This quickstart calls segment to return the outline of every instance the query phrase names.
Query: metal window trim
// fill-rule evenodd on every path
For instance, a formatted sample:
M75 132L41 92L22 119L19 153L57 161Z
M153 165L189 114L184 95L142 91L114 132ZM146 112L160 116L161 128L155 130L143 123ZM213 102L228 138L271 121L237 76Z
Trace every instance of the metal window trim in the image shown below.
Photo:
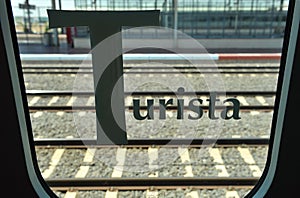
M300 18L300 0L295 0L295 6L293 11L293 15L291 29L287 54L281 91L280 96L280 100L279 104L274 137L273 143L270 160L270 164L267 170L267 173L265 177L261 186L253 196L255 198L260 198L265 196L270 187L275 175L278 160L278 156L280 145L284 120L286 108L290 82L293 64L296 47L297 40L299 28Z
M22 140L23 148L27 169L28 174L32 185L36 192L39 196L45 198L50 197L46 190L44 188L37 176L32 160L31 149L29 144L28 133L22 98L20 87L19 76L18 78L16 59L13 46L11 34L10 27L9 17L7 11L7 2L4 0L0 2L0 23L3 33L3 35L9 68L12 82L13 91L15 98L15 102L17 111L18 121L20 125L20 129Z
M16 58L14 52L10 29L10 24L8 19L7 6L6 1L0 1L0 24L2 28L5 45L6 50L9 64L10 73L12 81L13 91L15 96L15 100L17 109L18 118L20 125L22 140L28 173L32 185L37 193L41 197L50 197L38 178L33 164L32 159L31 151L29 143L28 134L25 115L19 81L17 71ZM270 166L268 167L267 174L262 184L253 197L264 197L268 190L273 180L276 171L276 167L278 159L278 154L282 132L283 123L287 101L288 94L289 88L289 84L291 75L296 44L297 36L299 30L300 14L300 0L295 0L295 4L292 24L287 56L286 65L283 79L282 88L280 96L279 109L277 117L274 140L272 149L271 156Z

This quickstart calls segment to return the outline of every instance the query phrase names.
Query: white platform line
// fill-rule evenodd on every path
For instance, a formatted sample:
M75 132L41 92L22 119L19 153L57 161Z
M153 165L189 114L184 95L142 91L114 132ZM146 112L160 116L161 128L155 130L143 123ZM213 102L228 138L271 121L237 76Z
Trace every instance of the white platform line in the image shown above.
M249 104L246 100L244 96L237 96L236 99L238 99L242 105L243 104L245 106L249 105Z
M258 101L263 105L269 105L266 101L263 96L255 96L256 100Z
M248 148L244 148L238 147L238 151L239 151L241 156L247 164L255 164L254 158L252 156Z
M118 191L111 191L107 190L105 194L105 198L117 198L118 196Z
M124 166L123 168L125 162L126 152L126 148L119 148L117 149L116 158L117 162L116 166L115 166L111 177L122 177L123 170Z
M209 99L209 97L205 96L201 96L200 100L201 98L203 102L203 106L204 105L208 104L207 99Z
M76 198L77 196L77 192L73 191L67 191L64 197L65 198Z
M174 112L170 111L166 111L166 116L170 117L171 118L175 116Z
M224 162L220 153L219 149L217 148L210 148L209 151L210 156L214 159L214 163L223 164L224 164Z
M78 115L81 116L85 116L86 114L86 112L79 112Z
M59 162L59 161L61 158L65 150L66 149L56 149L53 155L52 156L51 161L50 161L48 169L45 170L42 174L43 178L45 178L45 179L49 177L53 172L55 168Z
M133 97L131 96L126 96L125 99L125 105L129 105L127 106L133 105Z
M261 169L256 165L249 165L250 170L252 171L252 175L255 177L261 177L262 173Z
M192 191L188 193L187 193L185 197L195 198L199 198L199 194L198 191Z
M95 148L88 148L85 155L83 162L92 162L95 154L96 150Z
M88 106L93 106L91 105L95 104L95 100L94 96L90 96L86 104Z
M48 102L47 106L51 106L52 104L57 102L59 98L58 96L54 96L54 98L53 96L49 102Z
M38 96L36 96L32 98L29 103L29 106L33 105L38 102L38 100L42 97Z
M250 115L255 116L255 115L259 115L261 113L258 111L250 111Z
M115 166L111 177L121 177L123 172L123 167L125 162L126 152L126 148L118 148L117 151L116 155L117 165ZM117 198L118 196L118 191L111 191L107 190L105 196L105 198Z
M264 138L270 138L270 135L262 135L259 137Z
M90 166L86 165L81 165L79 169L75 176L75 178L82 178L86 177L87 174L89 170ZM88 163L93 161L94 156L96 149L94 149L88 148L85 154L85 156L83 160L83 162L84 162Z
M59 116L63 116L65 112L61 111L59 111L55 114Z
M190 97L188 96L182 96L184 97L180 97L184 100L184 105L187 106L189 105Z
M272 100L274 104L276 97L276 96L272 96Z
M190 160L188 148L183 148L179 147L178 150L179 156L180 154L181 162L187 164L185 167L186 173L184 176L185 177L193 177L194 175L192 171L192 166L189 164L191 163Z
M36 118L41 116L42 114L43 116L43 112L42 111L38 111L32 115L34 116L32 117Z
M241 156L246 163L249 164L249 168L252 172L252 175L255 177L260 177L262 173L262 172L258 166L257 166L255 161L248 148L244 148L238 147L238 151L239 151Z
M220 55L216 54L123 54L123 61L142 60L148 61L155 60L218 60ZM87 54L20 54L20 57L22 61L66 61L70 60L74 61L76 60L80 61L87 60L91 60L91 55Z
M149 165L149 169L152 170L156 170L158 169L158 165L154 163L156 162L154 161L157 161L158 157L158 148L150 148L152 147L148 148ZM151 174L149 174L149 177L158 177L158 171L155 171Z
M229 175L224 164L224 162L220 153L220 152L218 148L210 148L209 150L210 156L214 159L214 163L218 163L215 166L216 169L221 171L218 174L219 177L229 177Z
M147 190L146 193L146 198L158 198L158 191L156 190L151 191L153 190Z
M157 170L158 166L155 162L157 163L158 155L158 148L153 148L149 147L148 150L149 166L150 171L153 170ZM147 190L146 193L146 198L157 198L158 196L158 191L156 190ZM155 171L151 173L148 177L158 177L158 171Z
M75 176L75 178L85 178L89 170L89 166L82 165L82 167L81 165Z
M216 169L221 171L218 173L219 178L220 177L229 177L229 175L225 166L226 165L215 165Z
M76 99L78 97L75 96L71 96L71 97L67 103L66 106L72 106L72 105Z
M227 191L226 194L226 198L240 198L240 196L239 196L237 191Z

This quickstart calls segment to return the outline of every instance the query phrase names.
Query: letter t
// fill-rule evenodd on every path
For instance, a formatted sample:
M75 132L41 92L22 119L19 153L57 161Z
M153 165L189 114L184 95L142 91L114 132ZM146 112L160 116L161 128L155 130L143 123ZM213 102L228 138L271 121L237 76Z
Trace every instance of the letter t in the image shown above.
M106 51L105 53L115 54L114 60L107 65L103 64L100 57L92 51L93 72L95 93L95 100L97 120L97 144L127 144L127 139L125 121L124 88L123 78L122 39L120 35L117 42L111 42L111 51ZM152 26L159 25L159 10L149 11L74 11L52 10L47 10L49 18L49 27L52 28L76 26L88 26L90 31L90 37L92 49L97 46L100 42L113 35L121 31L122 26ZM113 103L112 99L113 89L114 91ZM116 107L113 114L112 107ZM117 81L121 78L121 83Z

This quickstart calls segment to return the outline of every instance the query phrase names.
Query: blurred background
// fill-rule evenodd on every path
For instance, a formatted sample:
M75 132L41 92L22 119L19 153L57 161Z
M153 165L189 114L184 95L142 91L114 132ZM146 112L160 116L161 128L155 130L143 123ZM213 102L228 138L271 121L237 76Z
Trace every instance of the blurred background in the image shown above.
M203 0L199 1L195 0L97 0L48 0L44 1L32 0L12 0L12 5L19 44L37 44L47 46L58 46L68 48L89 49L89 32L88 27L70 27L49 30L46 9L69 10L155 10L157 9L161 11L161 16L160 20L161 26L175 29L181 31L204 44L208 49L225 48L231 49L252 48L260 49L262 48L279 52L281 47L284 31L288 5L288 0ZM143 37L150 38L152 34L145 32ZM130 38L130 35L125 35L123 39ZM248 44L251 39L251 45ZM219 44L216 46L216 40Z

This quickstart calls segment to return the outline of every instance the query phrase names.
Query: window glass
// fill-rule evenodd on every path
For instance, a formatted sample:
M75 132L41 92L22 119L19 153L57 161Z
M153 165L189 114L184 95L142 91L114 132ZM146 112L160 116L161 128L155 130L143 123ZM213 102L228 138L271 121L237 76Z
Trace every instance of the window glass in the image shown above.
M23 1L11 0L20 51L35 146L39 168L44 179L59 197L103 197L107 196L122 197L243 197L253 188L265 169L271 128L288 4L288 0L166 0L144 1L105 0L91 1L83 0L37 1ZM86 11L103 11L101 15L87 15ZM141 11L133 17L122 11ZM51 13L47 14L47 9L57 9ZM58 10L71 10L75 12L62 12ZM114 27L115 23L123 26ZM96 25L92 20L99 21ZM74 14L73 18L67 15Z

